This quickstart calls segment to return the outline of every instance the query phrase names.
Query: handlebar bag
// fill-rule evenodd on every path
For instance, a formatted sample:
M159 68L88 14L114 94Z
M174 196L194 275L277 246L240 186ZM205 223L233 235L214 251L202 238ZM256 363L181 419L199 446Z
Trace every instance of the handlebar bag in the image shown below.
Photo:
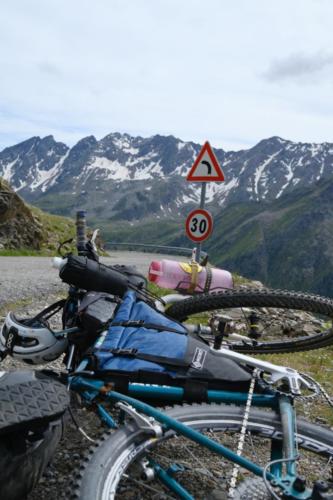
M143 275L140 274L134 266L126 266L122 265L108 266L83 256L68 255L66 264L61 269L59 273L60 278L65 282L71 285L90 291L96 291L110 293L122 297L127 290L131 287L140 290L145 290L147 282Z
M184 325L168 317L145 302L137 299L136 294L130 290L125 295L109 327L98 339L93 350L94 367L98 376L109 378L117 384L116 380L167 385L187 385L189 380L198 384L203 383L206 388L216 388L230 390L248 390L251 373L233 361L222 357L217 351L213 351L208 345L199 339L189 335Z
M129 281L125 275L118 270L112 269L100 263L87 258L88 257L69 255L66 263L62 268L59 273L60 278L65 282L69 284L85 290L104 292L113 294L122 297L128 289Z

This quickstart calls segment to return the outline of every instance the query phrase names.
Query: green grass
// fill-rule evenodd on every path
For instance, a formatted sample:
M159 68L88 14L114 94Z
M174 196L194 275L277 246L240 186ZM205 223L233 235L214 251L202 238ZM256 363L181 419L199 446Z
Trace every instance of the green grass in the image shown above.
M30 298L19 299L15 301L11 302L7 302L7 303L0 307L0 316L5 316L9 311L13 311L30 305L34 302L34 298L32 297L28 297Z
M74 221L69 218L51 214L44 212L38 208L34 207L30 207L33 215L39 219L43 227L44 238L39 255L47 255L54 254L58 247L59 243L75 237L76 231L76 227ZM69 245L68 249L72 251L74 250L74 245Z
M39 256L44 254L43 251L39 251L28 248L22 248L20 249L4 249L0 250L0 256Z
M159 287L159 286L154 283L148 282L148 290L152 293L158 297L161 297L168 294L171 294L178 293L174 290L168 289Z
M296 353L277 354L260 356L260 358L273 363L278 364L292 368L300 372L304 372L312 377L321 384L331 397L332 396L333 378L333 346L315 350ZM318 402L318 400L315 400L311 405L311 420L322 419L327 422L330 426L333 426L333 412L327 403ZM302 408L300 404L300 410L302 413Z
M242 285L251 285L252 281L236 273L232 273L233 281L235 287Z

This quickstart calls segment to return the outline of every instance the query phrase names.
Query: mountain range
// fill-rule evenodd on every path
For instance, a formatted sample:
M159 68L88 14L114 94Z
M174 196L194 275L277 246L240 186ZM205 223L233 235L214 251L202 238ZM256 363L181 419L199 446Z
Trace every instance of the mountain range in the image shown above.
M84 206L94 215L107 220L141 220L145 218L156 218L183 217L190 207L198 205L200 198L200 184L186 182L185 177L202 146L191 142L185 142L172 136L134 137L127 134L112 133L98 141L92 136L84 138L71 148L49 136L44 138L34 137L0 152L0 175L27 201L54 212L68 215L78 207ZM273 201L297 188L313 186L315 182L333 175L333 144L327 143L320 144L296 143L275 137L261 141L251 149L231 152L216 148L215 153L224 171L226 179L224 183L208 183L206 196L207 206L215 213L232 203L252 201Z
M259 279L270 285L309 290L332 295L333 285L333 253L332 249L333 219L332 199L333 189L333 143L297 143L277 137L262 140L250 149L232 152L213 148L225 174L225 183L208 183L207 188L207 208L214 214L214 231L203 247L209 251L214 263L227 267L251 278ZM112 133L98 141L92 136L82 139L71 148L49 136L44 138L34 137L0 152L0 173L24 199L47 211L71 216L77 208L87 208L90 219L102 225L108 239L138 242L150 242L191 246L183 232L184 219L191 209L198 206L200 199L200 184L186 182L186 176L202 145L191 142L185 142L172 136L134 137L127 134Z

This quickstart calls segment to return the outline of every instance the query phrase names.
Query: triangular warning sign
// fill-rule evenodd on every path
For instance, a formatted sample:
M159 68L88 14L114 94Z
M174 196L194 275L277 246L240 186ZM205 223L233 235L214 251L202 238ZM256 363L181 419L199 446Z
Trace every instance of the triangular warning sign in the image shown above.
M220 182L225 180L223 172L213 151L208 141L206 141L202 148L189 173L187 176L187 181L209 182L210 181Z

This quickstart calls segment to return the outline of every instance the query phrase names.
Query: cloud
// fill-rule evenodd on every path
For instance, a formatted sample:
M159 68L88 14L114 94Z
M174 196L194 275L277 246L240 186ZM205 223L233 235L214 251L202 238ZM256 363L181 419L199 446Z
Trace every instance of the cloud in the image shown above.
M31 0L26 2L12 0L1 4L0 57L0 149L32 135L52 135L70 145L83 136L93 134L99 138L113 131L126 132L136 135L170 134L200 143L208 139L216 146L234 149L245 148L265 137L275 135L303 141L331 141L331 125L333 116L332 83L333 33L331 23L333 16L333 0L309 0L269 2L264 0L225 2L218 0L193 0L185 2L174 0L99 0L93 8L90 0ZM274 81L281 83L295 81L294 85L271 85ZM299 3L303 6L301 21ZM299 85L304 81L311 85Z
M321 76L325 69L333 68L333 54L325 54L318 52L314 54L309 54L295 53L284 58L273 60L267 70L263 75L265 79L271 82L276 82L286 80L302 81L306 80L310 81Z
M61 76L63 75L63 71L58 67L54 64L50 63L46 61L41 61L41 62L37 64L37 68L43 73L53 76Z

